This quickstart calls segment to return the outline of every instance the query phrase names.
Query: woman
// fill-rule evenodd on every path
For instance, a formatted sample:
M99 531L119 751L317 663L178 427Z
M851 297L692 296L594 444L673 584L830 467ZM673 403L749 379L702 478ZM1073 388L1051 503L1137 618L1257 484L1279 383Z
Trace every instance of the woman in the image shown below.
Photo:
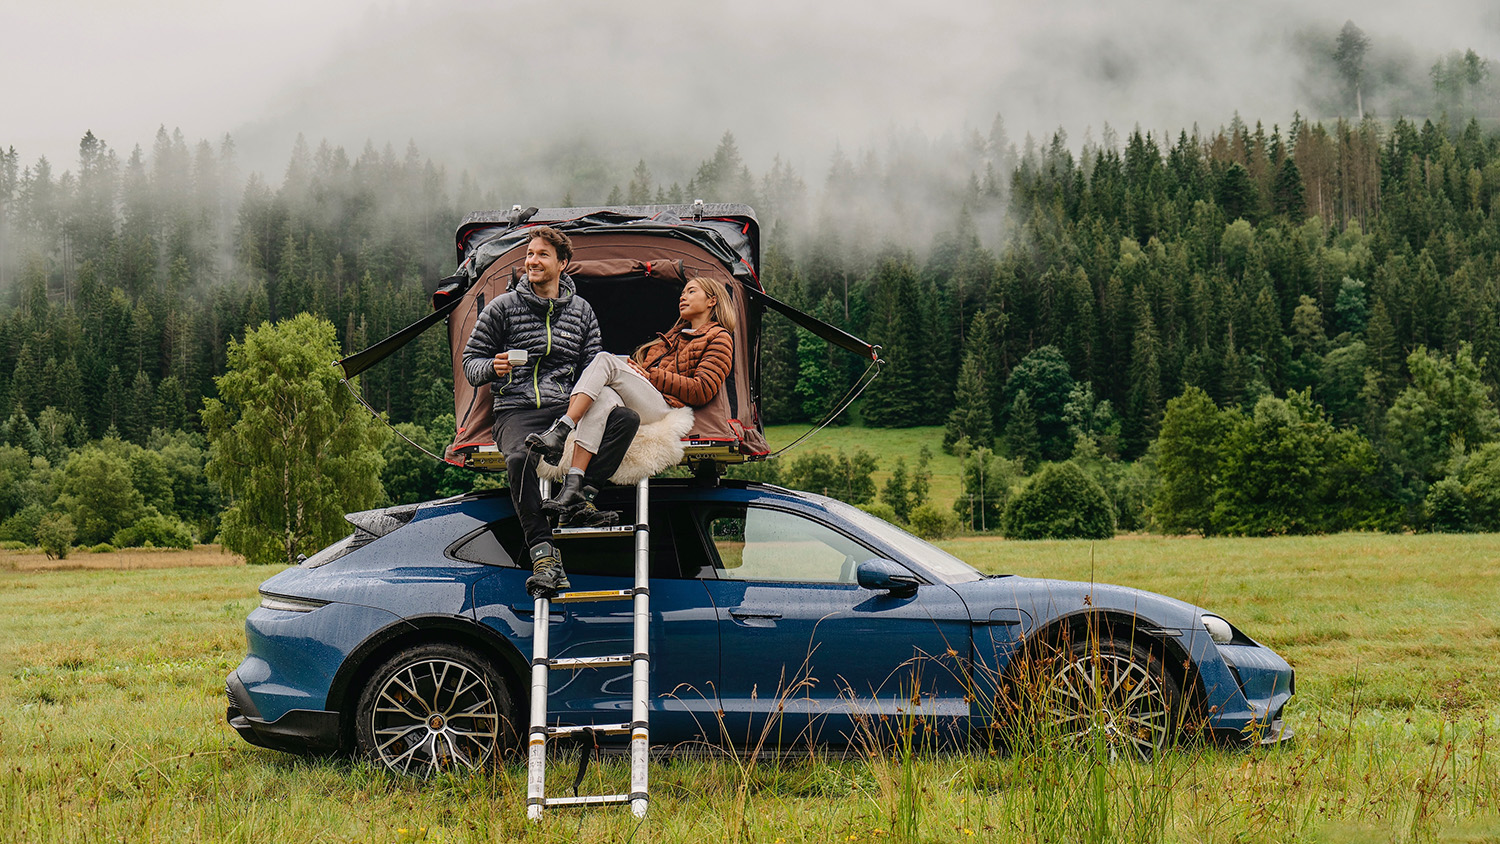
M629 359L607 353L596 354L573 388L568 409L546 432L529 436L526 444L550 462L560 459L568 433L577 429L572 464L558 494L543 504L543 510L562 514L590 501L592 490L585 491L583 476L598 447L609 412L622 404L637 412L643 425L659 420L675 407L702 407L717 395L729 373L733 357L734 316L726 288L717 280L697 276L686 283L679 298L679 319L669 331L637 349Z

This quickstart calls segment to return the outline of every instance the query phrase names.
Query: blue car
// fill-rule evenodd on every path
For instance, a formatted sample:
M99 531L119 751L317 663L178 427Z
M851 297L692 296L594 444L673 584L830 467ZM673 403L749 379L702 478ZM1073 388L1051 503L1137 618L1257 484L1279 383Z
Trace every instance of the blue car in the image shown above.
M940 549L841 501L764 484L710 478L651 482L650 727L653 746L835 747L861 742L881 716L918 716L955 741L991 741L1018 711L1074 735L1104 732L1114 746L1146 755L1189 735L1268 744L1290 737L1281 715L1293 692L1293 670L1283 658L1203 608L1141 590L980 572ZM349 515L354 533L262 584L262 604L247 617L248 657L227 679L229 723L250 743L300 754L352 753L405 775L480 768L514 748L525 731L534 603L522 586L529 573L522 535L507 494L491 492ZM632 649L629 604L552 604L550 634L553 657L602 656ZM630 668L575 671L549 689L553 723L585 725L628 721ZM622 534L566 542L563 557L575 590L630 589L633 539ZM1047 689L1038 706L1014 706L1039 668ZM634 489L601 492L602 504L631 513Z

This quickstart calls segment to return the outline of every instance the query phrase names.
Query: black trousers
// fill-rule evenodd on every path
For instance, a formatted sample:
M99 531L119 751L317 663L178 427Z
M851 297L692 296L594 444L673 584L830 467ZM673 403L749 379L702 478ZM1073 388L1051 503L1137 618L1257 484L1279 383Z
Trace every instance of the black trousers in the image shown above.
M520 519L528 548L551 539L551 526L541 508L541 496L535 462L529 459L525 439L530 434L544 431L567 410L565 405L497 411L495 415L494 437L498 448L505 457L511 498ZM607 420L599 451L591 461L584 480L595 488L601 486L617 471L640 424L639 414L627 407L618 407L611 412Z

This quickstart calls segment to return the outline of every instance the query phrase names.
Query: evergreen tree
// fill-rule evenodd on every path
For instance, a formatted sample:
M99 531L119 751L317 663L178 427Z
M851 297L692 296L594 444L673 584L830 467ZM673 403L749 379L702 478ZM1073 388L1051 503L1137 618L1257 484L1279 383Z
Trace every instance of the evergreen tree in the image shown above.
M952 507L963 523L973 530L984 532L1000 529L1005 508L1009 501L1011 487L1023 473L1017 463L994 454L990 449L982 447L969 449L966 442L961 441L958 451L962 467L963 491Z
M881 355L886 362L876 388L866 394L861 410L865 423L873 427L906 427L923 423L931 405L927 398L932 350L939 338L921 332L923 321L918 297L916 272L908 257L893 257L883 260L872 282L869 294L871 317L869 326L870 342L883 346Z
M1237 161L1225 168L1219 178L1216 193L1217 201L1227 219L1232 220L1244 219L1254 224L1258 219L1259 195L1247 169Z
M1018 462L1023 472L1029 472L1042 458L1041 438L1038 432L1038 421L1028 393L1024 388L1016 392L1011 404L1005 431L1006 448L1010 458Z
M880 500L892 508L897 517L904 522L908 520L913 506L907 469L904 458L898 458L891 474L881 489Z
M1136 317L1136 328L1131 357L1129 402L1126 418L1132 423L1125 431L1127 453L1139 453L1155 435L1160 422L1162 403L1161 346L1149 304L1141 287L1137 287L1132 296Z
M983 359L977 351L970 351L965 357L953 399L953 409L948 417L942 444L945 451L951 453L955 443L963 438L975 446L991 447L993 442L992 412L988 401L989 393L986 383Z
M1302 177L1293 158L1289 156L1283 160L1277 170L1272 192L1272 214L1285 215L1292 224L1300 224L1306 216L1305 190Z
M1007 413L1005 429L1009 438L1016 411L1014 406L1018 393L1027 392L1029 406L1026 412L1032 420L1021 427L1035 429L1036 443L1035 458L1051 460L1065 459L1071 448L1063 412L1075 383L1069 372L1067 363L1057 347L1048 345L1036 349L1024 357L1011 372L1005 383ZM1020 457L1018 453L1012 450L1011 457Z

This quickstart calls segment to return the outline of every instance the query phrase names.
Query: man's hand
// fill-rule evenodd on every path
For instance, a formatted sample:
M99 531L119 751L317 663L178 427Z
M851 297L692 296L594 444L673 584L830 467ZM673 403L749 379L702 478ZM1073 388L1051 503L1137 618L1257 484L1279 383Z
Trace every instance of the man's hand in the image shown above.
M497 377L504 379L510 374L512 367L507 352L503 351L494 357L492 364Z

